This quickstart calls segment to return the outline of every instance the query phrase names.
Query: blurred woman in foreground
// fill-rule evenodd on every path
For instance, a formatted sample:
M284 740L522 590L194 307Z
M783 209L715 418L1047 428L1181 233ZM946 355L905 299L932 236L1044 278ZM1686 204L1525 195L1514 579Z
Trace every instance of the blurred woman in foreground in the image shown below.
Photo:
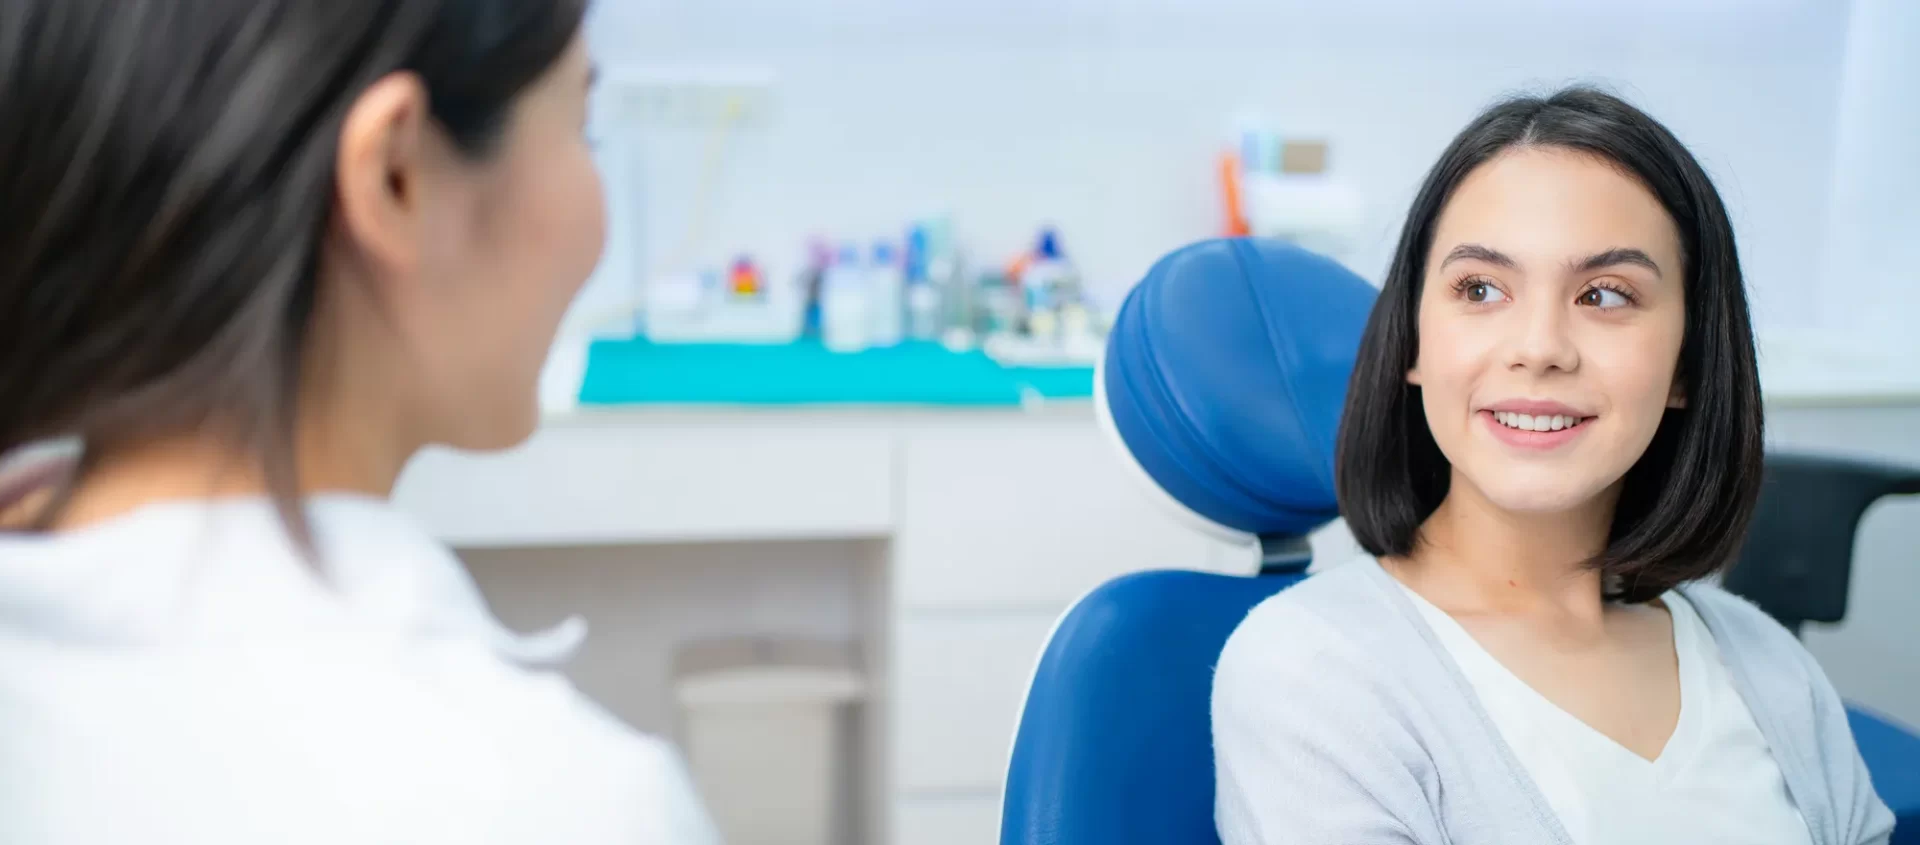
M536 425L535 381L563 311L598 259L604 231L599 181L582 131L592 68L580 33L583 0L3 0L0 20L0 456L0 650L0 841L26 843L633 843L710 841L711 830L671 750L599 712L550 667L568 650L503 630L454 556L385 501L404 463L429 443L486 451L518 444ZM32 457L48 441L82 446L69 462Z

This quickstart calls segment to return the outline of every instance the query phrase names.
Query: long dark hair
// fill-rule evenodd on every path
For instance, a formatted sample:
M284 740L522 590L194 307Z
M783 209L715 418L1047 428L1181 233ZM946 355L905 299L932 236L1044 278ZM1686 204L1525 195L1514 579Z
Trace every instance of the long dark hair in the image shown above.
M515 97L562 57L581 26L584 0L8 0L0 6L0 454L47 437L78 437L88 446L81 471L100 450L209 427L256 455L284 518L305 544L291 440L301 356L316 295L316 264L332 207L335 159L344 116L361 92L389 73L417 74L430 96L432 116L464 153L484 157L507 124ZM68 493L62 492L41 515L50 520Z
M1704 577L1735 560L1759 494L1763 456L1763 414L1749 311L1732 228L1712 182L1685 146L1662 124L1614 95L1578 86L1544 97L1512 98L1485 111L1458 135L1429 172L1410 210L1382 291L1365 330L1338 440L1337 485L1341 511L1361 546L1375 556L1404 556L1414 551L1420 526L1445 498L1451 467L1431 436L1417 389L1405 381L1418 353L1417 312L1436 222L1454 190L1469 173L1507 149L1528 146L1565 148L1600 157L1638 178L1663 206L1678 230L1685 266L1685 329L1677 370L1688 407L1668 411L1647 451L1626 475L1607 547L1591 564L1609 576L1612 597L1631 602L1649 601L1680 583Z

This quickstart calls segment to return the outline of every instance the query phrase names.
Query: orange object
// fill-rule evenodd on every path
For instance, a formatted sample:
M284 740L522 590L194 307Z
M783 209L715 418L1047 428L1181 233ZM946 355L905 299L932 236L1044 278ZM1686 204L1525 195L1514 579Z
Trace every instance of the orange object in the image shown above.
M1005 274L1009 284L1015 286L1020 286L1025 276L1025 272L1032 260L1032 253L1021 253L1006 267Z
M729 275L729 285L731 294L737 297L749 298L759 296L762 291L761 279L756 267L750 262L743 259L735 263Z
M1222 154L1219 164L1219 170L1225 214L1226 235L1230 237L1239 237L1248 235L1252 232L1245 216L1241 195L1240 177L1241 167L1237 154L1230 151Z

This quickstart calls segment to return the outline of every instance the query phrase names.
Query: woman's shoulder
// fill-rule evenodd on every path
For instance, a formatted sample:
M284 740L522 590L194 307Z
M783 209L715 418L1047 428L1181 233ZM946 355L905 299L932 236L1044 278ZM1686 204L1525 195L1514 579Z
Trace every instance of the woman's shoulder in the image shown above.
M1388 610L1364 569L1378 565L1367 559L1358 559L1330 567L1272 595L1253 608L1235 630L1232 642L1281 636L1313 638L1335 635L1348 627L1347 620Z
M1794 634L1751 601L1710 582L1696 582L1677 589L1706 626L1725 661L1765 672L1784 673L1809 680L1817 679L1824 684L1825 678L1814 659Z
M1830 841L1884 842L1895 820L1877 794L1857 748L1843 701L1813 655L1800 642L1796 636L1753 603L1714 585L1702 583L1684 586L1678 590L1705 623L1721 656L1790 786L1795 784L1795 800L1824 801L1828 807L1823 814L1838 831Z
M1819 757L1812 750L1837 744L1851 745L1844 704L1820 664L1795 635L1753 603L1718 586L1703 582L1679 587L1677 591L1703 622L1720 662L1729 670L1732 682L1785 768L1790 764L1809 765Z
M1439 808L1428 799L1438 792L1442 770L1456 773L1451 794L1471 791L1488 780L1476 776L1474 758L1461 755L1459 749L1481 747L1465 700L1450 683L1410 606L1405 608L1377 563L1364 558L1335 566L1275 595L1253 609L1233 634L1217 666L1211 706L1218 799L1216 817L1227 842L1291 837L1300 841L1440 841ZM1302 796L1300 802L1271 803L1272 795Z
M1334 566L1272 596L1253 608L1236 628L1222 652L1216 671L1215 698L1245 693L1296 680L1309 681L1321 696L1337 693L1342 686L1376 687L1369 677L1394 674L1392 655L1417 653L1419 628L1405 624L1391 592L1381 589L1379 578L1385 577L1373 560L1362 558Z
M364 841L375 828L406 842L717 842L679 754L668 741L633 730L576 692L563 676L506 665L477 645L417 649L377 643L301 643L279 640L251 648L115 650L55 664L8 659L0 676L0 708L16 717L0 730L0 771L41 771L52 790L0 796L0 841L121 841L99 827L116 823L88 809L113 805L117 817L139 818L150 842L263 842L257 822L302 819L303 831L273 839L290 843ZM0 657L22 658L20 646L0 635Z

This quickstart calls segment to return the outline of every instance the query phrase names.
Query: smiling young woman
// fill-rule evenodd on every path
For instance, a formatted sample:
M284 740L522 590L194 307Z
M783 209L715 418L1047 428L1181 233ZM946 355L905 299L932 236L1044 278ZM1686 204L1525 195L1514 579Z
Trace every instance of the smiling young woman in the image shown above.
M1886 841L1893 818L1873 793L1832 686L1795 638L1751 605L1701 581L1734 560L1758 495L1762 458L1762 414L1752 333L1733 233L1718 194L1691 154L1663 125L1614 96L1582 88L1498 104L1470 124L1441 156L1416 198L1363 340L1340 431L1337 475L1342 514L1368 557L1311 578L1254 609L1222 654L1213 697L1220 833L1230 845L1303 842L1454 843L1845 845Z

